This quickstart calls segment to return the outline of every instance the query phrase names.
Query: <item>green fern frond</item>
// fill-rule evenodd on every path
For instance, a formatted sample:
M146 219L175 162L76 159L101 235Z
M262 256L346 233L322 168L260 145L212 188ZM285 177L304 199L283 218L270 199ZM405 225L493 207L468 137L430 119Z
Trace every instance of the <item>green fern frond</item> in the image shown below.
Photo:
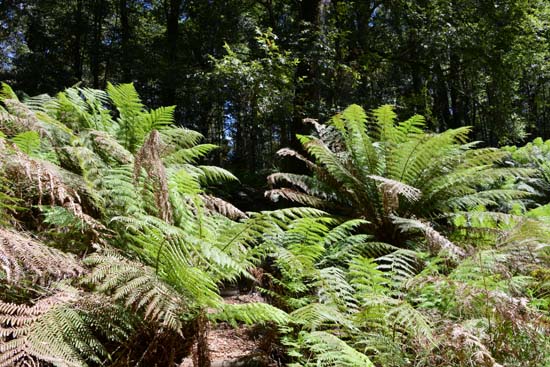
M376 260L379 264L378 269L388 272L388 277L397 285L402 284L406 281L414 276L419 271L419 259L417 254L415 251L403 249L399 249L399 250L378 258Z
M352 259L349 266L349 271L350 283L356 290L356 298L361 301L365 300L376 295L385 295L389 293L388 282L384 272L378 268L378 264L372 259L359 256Z
M22 152L30 156L36 157L40 150L41 143L39 134L35 131L26 131L28 132L23 132L16 135L11 140Z
M331 229L326 235L324 240L325 246L329 246L345 240L349 239L356 230L360 227L364 225L368 224L368 221L361 219L352 219L344 222Z
M141 114L137 123L139 126L143 126L144 132L150 131L154 129L161 130L173 124L174 122L174 116L175 106L168 107L161 107L152 110L146 113Z
M168 165L177 164L194 164L199 159L205 156L214 150L218 148L216 145L210 144L200 144L188 148L184 148L178 149L164 157L163 159Z
M385 141L392 141L392 134L394 131L394 125L396 121L397 115L394 111L394 107L391 105L383 105L373 110L371 113L373 117L371 121L372 126L370 127L369 132L375 139Z
M182 149L188 149L193 147L197 145L203 137L203 135L196 131L184 128L178 127L162 129L161 132L163 142L169 146L176 146Z
M391 323L396 324L403 328L404 331L410 333L420 340L420 342L424 344L434 344L433 330L429 321L426 317L407 302L401 302L388 310L386 317Z
M92 271L85 278L85 282L95 286L98 291L109 294L116 300L122 301L128 306L143 313L144 317L155 321L167 328L181 333L183 325L181 317L187 312L189 305L181 298L177 296L177 292L158 277L153 269L146 267L140 263L127 260L115 253L110 251L102 254L94 254L88 257L83 261L88 265L93 266Z
M113 85L108 83L107 88L107 92L111 100L119 113L119 118L117 119L118 127L116 134L119 141L132 153L136 151L149 131L145 125L151 121L141 120L140 121L144 108L139 95L132 84L127 84Z
M337 337L329 333L321 331L305 332L300 334L299 339L299 343L305 347L312 355L304 355L305 366L320 366L327 367L331 366L338 367L374 367L374 365L367 356L359 352Z
M358 307L353 288L346 279L346 275L343 270L333 267L328 267L320 270L317 281L313 283L313 284L317 290L317 297L321 303L333 305L342 310L348 313L352 313L356 311Z
M0 101L2 102L7 99L19 100L17 96L11 87L6 83L2 82L0 85L1 85L0 92Z
M311 330L317 330L324 326L331 326L338 325L348 329L354 329L355 327L352 321L344 311L341 311L331 305L320 303L311 303L293 311L290 315L292 319L292 322L303 326L304 329Z
M210 319L216 322L226 322L235 327L241 322L247 325L264 324L268 322L272 322L283 325L288 323L290 319L287 313L277 308L265 303L257 302L252 303L238 304L224 304L220 310L208 315Z
M138 94L133 84L133 83L115 85L108 83L106 90L110 99L113 103L121 115L121 119L132 118L138 116L143 111L144 107Z
M231 182L231 181L235 182L239 181L237 177L227 170L220 167L214 166L209 166L201 165L196 167L203 173L199 177L200 181L203 185L207 185L215 183Z

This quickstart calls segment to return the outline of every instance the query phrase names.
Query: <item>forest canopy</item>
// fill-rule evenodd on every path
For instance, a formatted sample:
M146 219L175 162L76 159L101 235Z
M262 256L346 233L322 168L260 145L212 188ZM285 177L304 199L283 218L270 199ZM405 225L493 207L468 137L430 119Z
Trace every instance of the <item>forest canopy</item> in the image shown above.
M451 1L431 0L414 1L268 0L79 0L61 1L41 0L25 1L7 0L0 3L0 79L9 83L17 91L33 95L56 92L75 85L103 89L109 83L133 83L150 107L176 105L177 124L199 131L210 142L223 148L212 159L218 164L245 172L264 172L271 169L276 150L289 145L298 147L295 135L309 129L300 122L305 118L326 119L353 103L371 108L386 104L396 105L399 116L424 115L432 132L469 125L473 127L472 138L491 146L525 142L528 136L550 138L549 119L549 8L546 0Z
M545 0L454 1L232 0L122 0L8 1L0 2L0 360L0 367L261 366L408 367L469 366L479 367L550 366L550 7Z

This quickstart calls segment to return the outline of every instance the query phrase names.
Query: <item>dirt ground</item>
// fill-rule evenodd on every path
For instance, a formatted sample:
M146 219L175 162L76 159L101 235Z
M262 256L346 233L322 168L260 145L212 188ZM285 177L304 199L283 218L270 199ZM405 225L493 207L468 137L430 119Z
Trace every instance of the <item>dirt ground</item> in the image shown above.
M244 325L234 328L225 323L211 324L208 334L208 342L212 364L212 367L231 367L264 366L275 367L278 365L273 361L268 359L260 348L261 337L256 335L250 327ZM251 294L226 297L224 298L225 302L231 304L241 304L255 302L264 302L263 298L258 294ZM193 367L192 357L188 357L182 361L179 367Z

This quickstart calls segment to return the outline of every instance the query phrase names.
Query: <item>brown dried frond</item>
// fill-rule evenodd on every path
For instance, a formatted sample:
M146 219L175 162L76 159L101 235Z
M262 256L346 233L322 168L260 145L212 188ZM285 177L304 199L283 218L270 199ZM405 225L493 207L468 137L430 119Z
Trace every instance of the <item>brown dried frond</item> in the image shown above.
M38 366L40 360L65 366L70 364L63 364L63 360L52 355L50 352L46 343L41 343L33 340L33 327L39 326L40 319L54 308L75 301L77 294L63 291L38 301L34 305L30 306L22 304L7 303L0 301L0 367L23 366Z
M309 192L310 188L307 183L303 180L301 180L301 177L296 177L297 175L290 174L277 172L272 174L267 177L267 181L270 187L273 187L280 181L289 183L305 192Z
M47 194L52 205L58 204L63 205L67 202L76 203L80 203L80 197L77 191L70 185L66 184L60 168L48 162L32 158L23 153L14 145L9 143L9 150L5 150L6 147L0 146L0 150L4 150L8 153L0 156L0 160L3 161L5 169L5 176L15 183L19 184L21 193L29 194L29 187L34 189L38 198L38 205L42 204L43 197Z
M313 125L316 131L318 136L323 143L327 145L328 148L334 152L346 152L346 146L342 138L341 132L334 126L322 124L320 124L317 120L309 118L303 119L304 123L308 123Z
M234 219L240 219L247 218L247 215L235 206L232 204L220 198L215 197L211 195L201 195L206 207L210 210L214 212L219 213L229 218Z
M461 362L470 364L474 363L474 365L488 367L503 367L502 365L496 362L488 349L477 336L468 331L461 325L455 324L448 328L445 334L445 343L456 351L457 355Z
M490 307L492 313L502 322L507 322L515 331L519 331L534 335L538 329L545 330L547 334L550 334L550 326L546 317L541 312L534 308L529 306L529 299L524 297L514 297L502 291L485 289L465 282L438 276L428 276L411 279L407 284L407 288L416 287L420 288L429 285L453 290L455 299L458 301L461 314L466 315L478 315L480 305L479 301L482 296L485 300L484 307Z
M35 115L26 105L19 101L14 99L5 99L3 102L7 109L8 113L0 111L0 126L5 133L9 136L17 135L19 133L31 130L38 132L42 136L48 135L47 131L41 122Z
M82 211L82 207L77 203L73 202L68 202L63 206L70 211L79 219L89 227L94 230L103 231L107 229L102 223Z
M280 198L306 205L313 207L321 207L324 205L324 201L314 196L291 189L287 188L282 188L278 189L274 189L266 191L264 195L272 201L277 203Z
M384 209L387 213L391 213L398 209L399 205L399 195L404 197L410 202L415 202L419 200L421 196L421 192L419 189L395 180L375 175L369 175L368 177L373 180L379 182L378 188L382 192Z
M507 323L516 332L522 332L534 337L538 331L543 330L548 334L550 330L546 317L539 311L534 308L529 306L529 299L522 297L515 297L501 291L495 290L488 290L480 288L475 288L463 283L457 283L456 288L456 298L460 300L465 307L465 311L473 314L481 293L486 299L487 305L491 308L500 323Z
M325 132L327 128L327 126L319 123L316 119L310 118L304 118L303 121L304 123L313 125L318 134L322 135Z
M71 255L45 245L24 234L8 229L0 228L0 267L6 274L7 282L15 283L22 277L28 274L36 281L46 283L52 280L57 280L65 278L74 277L83 274L85 271L79 262Z
M425 237L429 245L433 249L440 249L448 253L454 258L462 258L466 256L466 252L464 250L453 243L444 236L434 229L427 223L424 231Z
M501 232L497 240L497 247L501 251L505 251L508 255L509 261L507 265L514 271L526 272L530 270L534 270L541 266L546 267L540 255L550 245L550 236L547 224L539 221L528 218L522 218L516 226L510 230Z
M121 342L128 339L129 320L107 297L83 292L69 287L59 286L53 295L45 297L30 305L0 302L0 367L27 366L48 366L69 367L86 366L88 360L98 361L107 356L107 351L96 335L101 335L114 342Z
M134 311L143 312L144 318L159 324L165 329L169 329L181 334L186 332L180 316L188 312L187 300L178 293L158 276L155 269L144 265L140 262L128 260L113 250L108 249L101 253L97 252L85 259L86 264L94 267L86 277L85 282L96 286L96 290L112 295L115 300L124 302L127 307L131 307Z
M15 116L5 112L0 111L0 125L1 129L6 135L11 136L17 135L17 134L22 132L31 130L30 126L29 121L23 118Z
M161 158L161 141L159 132L156 130L152 130L148 138L135 156L134 171L134 182L138 182L142 167L146 171L149 179L153 181L155 192L155 200L160 213L160 217L167 222L172 222L172 210L169 200L168 181L165 168Z
M420 230L424 235L430 251L433 253L437 253L442 250L448 254L452 259L460 259L466 257L466 251L456 245L432 227L430 223L415 219L410 219L394 217L394 222L400 226L402 230L406 231L411 229Z
M93 144L100 155L116 160L119 164L129 164L133 162L133 157L131 153L127 150L107 132L95 130L91 130L86 133L91 137L91 139Z
M283 148L276 152L278 153L276 154L282 157L291 156L289 157L294 157L305 163L308 168L312 169L316 169L317 165L310 160L306 158L306 157L292 149L288 148Z

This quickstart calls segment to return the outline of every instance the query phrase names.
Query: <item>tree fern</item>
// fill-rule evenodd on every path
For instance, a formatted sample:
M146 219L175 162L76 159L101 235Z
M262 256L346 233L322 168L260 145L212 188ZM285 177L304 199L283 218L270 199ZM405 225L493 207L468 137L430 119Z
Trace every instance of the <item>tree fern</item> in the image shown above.
M299 203L336 211L352 218L360 218L370 221L366 227L377 239L403 246L409 235L402 233L391 219L393 215L405 218L415 218L429 221L458 209L472 208L480 204L494 206L498 202L520 198L528 194L524 191L512 189L491 189L486 185L498 179L533 174L527 170L512 170L497 167L505 155L494 149L472 150L473 144L466 143L469 129L463 128L432 134L424 132L424 120L416 116L404 122L397 123L395 114L390 106L384 106L372 112L370 118L359 106L353 105L336 116L326 125L314 124L317 131L317 136L299 136L300 143L313 159L310 161L287 149L281 151L281 155L291 155L310 162L308 166L312 172L312 177L276 173L269 178L271 185L285 181L290 187L270 190L266 195L275 200L281 197Z
M264 235L281 231L293 220L303 216L320 215L317 210L293 209L247 215L228 203L207 193L206 185L237 178L219 167L195 165L198 160L214 148L210 145L196 146L201 136L193 131L172 127L173 107L146 111L132 85L109 86L108 93L87 89L69 89L54 99L48 98L32 99L30 109L15 100L10 106L10 123L17 124L25 119L24 130L19 126L12 130L1 128L10 135L31 129L30 137L45 133L65 169L29 156L38 147L23 135L15 139L21 147L11 146L0 155L3 172L11 179L10 190L17 192L24 184L29 188L23 196L30 206L38 204L42 212L40 222L51 231L40 235L46 240L63 239L65 248L76 252L105 249L86 258L86 263L91 269L82 288L104 294L113 305L121 304L140 315L152 325L161 326L158 334L187 336L207 307L215 308L222 319L255 323L271 320L286 322L285 313L267 305L253 305L241 307L222 306L217 285L246 275L268 252L263 246L253 249ZM21 279L38 280L46 285L57 279L78 277L87 271L71 256L7 229L2 240L3 275L0 280L24 285ZM87 355L97 364L107 353L100 342L91 350L84 341L74 337L75 346L67 343L50 358L45 353L42 360L61 365L85 365ZM67 323L80 329L86 339L96 334L92 319L77 320L71 305L80 303L88 294L77 293L75 300L57 313L60 325ZM37 324L38 332L57 332L60 338L71 337L69 325L60 330ZM20 351L17 357L39 360L32 349ZM114 116L108 106L112 101L119 114ZM81 238L73 248L68 245L78 234ZM219 213L245 220L236 223ZM77 247L86 241L94 247ZM122 252L107 249L117 246Z

